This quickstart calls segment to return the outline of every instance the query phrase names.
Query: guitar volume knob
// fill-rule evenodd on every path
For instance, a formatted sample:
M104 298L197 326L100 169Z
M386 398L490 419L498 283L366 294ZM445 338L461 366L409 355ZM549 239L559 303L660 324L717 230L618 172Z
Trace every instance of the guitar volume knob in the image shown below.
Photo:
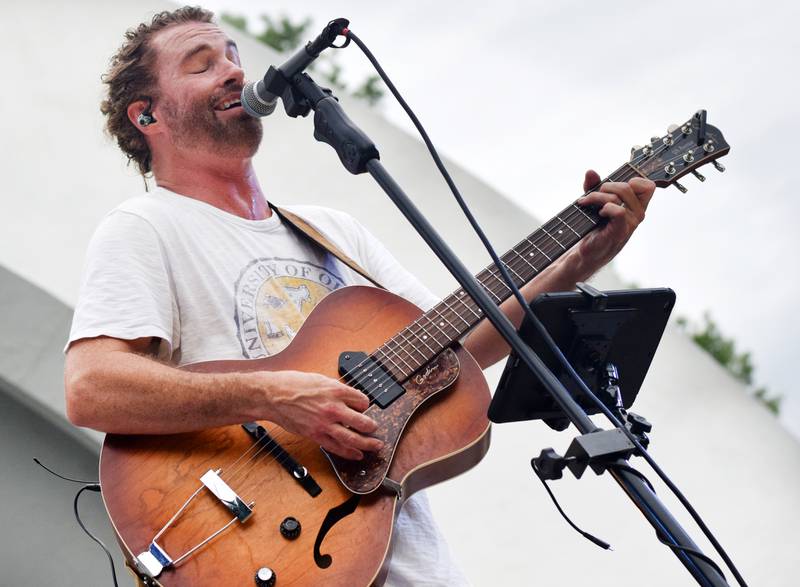
M255 583L257 587L273 587L276 582L276 575L273 570L268 567L262 567L256 572L255 577Z
M280 532L282 536L288 540L293 540L298 537L301 531L301 525L299 521L293 517L286 517L280 525Z

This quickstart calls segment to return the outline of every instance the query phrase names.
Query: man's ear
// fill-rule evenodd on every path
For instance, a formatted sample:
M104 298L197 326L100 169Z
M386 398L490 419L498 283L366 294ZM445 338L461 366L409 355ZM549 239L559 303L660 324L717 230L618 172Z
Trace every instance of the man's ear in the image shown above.
M156 124L157 120L151 110L152 104L151 100L147 99L133 101L127 108L127 115L132 124L138 128L144 134L151 134L155 129L151 127Z

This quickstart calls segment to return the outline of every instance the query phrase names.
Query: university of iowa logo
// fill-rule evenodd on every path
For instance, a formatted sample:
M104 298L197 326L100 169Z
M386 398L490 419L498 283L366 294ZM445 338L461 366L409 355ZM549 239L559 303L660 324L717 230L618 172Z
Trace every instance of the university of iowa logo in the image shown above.
M260 358L277 353L287 346L311 311L325 295L345 284L340 277L325 267L292 259L271 258L254 260L245 267L235 286L235 318L238 335L244 358Z

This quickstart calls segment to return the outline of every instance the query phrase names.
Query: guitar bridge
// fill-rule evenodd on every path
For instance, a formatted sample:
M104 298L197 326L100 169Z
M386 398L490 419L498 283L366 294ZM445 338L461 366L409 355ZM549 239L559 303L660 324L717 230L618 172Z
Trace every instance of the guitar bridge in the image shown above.
M245 503L227 483L220 477L221 469L208 471L200 479L202 484L184 503L173 516L155 536L146 550L136 556L136 567L139 572L153 578L158 577L166 568L175 567L196 551L211 541L237 521L244 523L252 514L252 509L256 502ZM222 504L234 514L233 518L222 527L180 556L173 560L157 542L170 527L187 508L192 501L204 488L208 489Z

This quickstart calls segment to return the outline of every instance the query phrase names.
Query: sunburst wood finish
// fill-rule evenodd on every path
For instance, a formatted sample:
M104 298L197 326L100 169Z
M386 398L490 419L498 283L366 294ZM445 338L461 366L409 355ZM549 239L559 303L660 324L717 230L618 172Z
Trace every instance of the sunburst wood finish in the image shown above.
M269 422L262 423L272 436L308 470L323 490L315 499L305 492L278 463L263 454L243 467L231 464L250 448L253 440L237 425L188 434L157 436L107 435L101 457L100 475L106 507L128 560L146 549L155 535L200 485L199 479L207 470L222 468L221 476L246 502L255 501L252 517L243 524L237 523L174 569L165 570L158 580L166 587L253 584L253 574L264 565L276 571L281 586L366 586L380 581L388 559L393 520L400 506L395 496L382 488L363 497L355 512L336 523L322 542L321 553L333 556L329 568L319 568L314 559L314 541L327 513L354 495L342 485L320 447ZM403 485L402 500L419 489L463 471L477 463L488 449L488 389L479 367L468 353L457 346L455 351L445 353L432 370L422 369L418 382L408 381L406 394L383 411L373 404L367 413L379 420L383 434L394 452L387 476ZM266 359L213 362L191 365L191 371L214 372L294 369L337 377L338 355L345 350L372 351L422 314L418 308L393 294L370 287L347 287L328 295L313 311L290 345L282 353ZM174 559L227 523L233 516L207 490L203 490L158 542ZM289 542L279 534L279 523L290 515L302 522L301 537ZM348 463L342 470L353 472Z

